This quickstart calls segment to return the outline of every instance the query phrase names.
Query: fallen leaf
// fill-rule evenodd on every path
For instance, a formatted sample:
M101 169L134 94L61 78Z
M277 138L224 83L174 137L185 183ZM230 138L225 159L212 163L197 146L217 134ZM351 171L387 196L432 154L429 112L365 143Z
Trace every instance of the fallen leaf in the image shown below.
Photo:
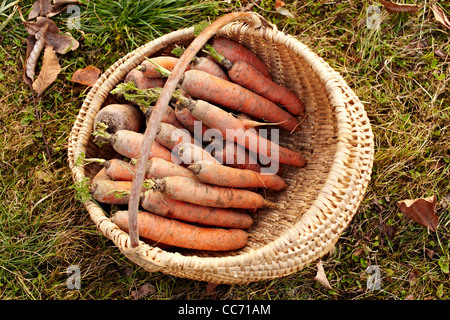
M28 19L29 20L31 20L39 16L45 16L51 12L52 5L51 4L50 0L38 0L32 5L32 9L29 14Z
M427 198L411 199L399 201L398 200L397 205L402 212L407 216L421 225L429 228L430 230L435 231L437 227L439 218L434 212L437 199L436 195Z
M290 11L283 7L278 7L280 8L276 9L277 12L283 15L291 18L295 18L295 17Z
M417 282L417 279L419 275L419 272L416 270L412 270L409 274L408 279L410 286L414 286Z
M61 70L58 57L57 57L55 52L52 46L46 46L44 52L43 60L41 69L37 78L33 83L32 87L37 93L38 99L46 89L54 82L58 75Z
M66 9L66 7L67 7L72 4L78 3L78 0L53 0L54 4L52 5L51 10L47 15L47 17L51 17L57 14Z
M41 52L44 48L45 44L45 34L47 31L48 25L44 25L44 27L39 30L34 36L35 40L34 44L28 56L26 61L25 72L26 76L28 77L30 82L33 82L34 80L36 66ZM31 44L33 41L28 42ZM28 52L28 47L27 50Z
M54 47L55 51L60 54L64 54L70 51L76 50L79 46L79 42L76 40L68 33L65 34L61 33L59 29L53 21L45 17L38 17L35 22L24 22L25 27L30 35L35 35L46 26L47 30L45 33L45 39L46 45L50 45Z
M324 271L323 264L322 260L318 260L320 261L317 264L317 273L315 278L314 279L319 282L323 285L329 289L332 289L328 281Z
M380 0L381 3L386 9L389 13L397 13L401 12L406 13L410 13L414 14L418 12L420 9L419 5L413 4L402 4L394 3L390 1Z
M46 44L53 46L56 52L60 54L64 54L70 51L76 50L79 46L79 42L72 37L69 32L65 34L60 33L56 34L51 33L47 33L45 39L46 40Z
M139 287L139 289L137 290L132 291L131 294L134 300L138 300L143 298L147 296L156 292L156 288L152 285L147 283Z
M27 47L26 54L26 60L25 58L26 63L25 67L23 69L23 79L25 83L31 87L32 85L33 79L30 79L28 76L26 71L27 69L26 65L28 64L28 60L31 53L36 43L36 39L34 36L30 35L29 35L26 40Z
M450 29L450 21L442 9L438 6L434 4L430 6L433 12L435 19L448 29Z
M72 76L72 82L75 82L84 85L89 86L93 86L99 77L101 72L99 69L94 66L88 66L85 68L76 70Z
M213 294L215 289L219 284L208 282L206 286L206 290L205 291L206 295L210 295Z
M278 10L279 8L284 6L285 4L286 3L280 0L276 0L275 3L275 7L274 5L275 10Z

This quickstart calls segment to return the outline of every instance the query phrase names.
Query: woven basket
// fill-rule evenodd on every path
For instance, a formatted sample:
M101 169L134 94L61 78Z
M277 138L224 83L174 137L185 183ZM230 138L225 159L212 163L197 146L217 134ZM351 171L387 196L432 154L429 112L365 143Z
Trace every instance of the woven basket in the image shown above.
M230 252L215 252L161 249L141 241L138 247L132 249L129 235L117 227L109 218L109 214L97 203L91 200L83 202L97 228L117 246L119 250L135 263L150 272L160 272L179 277L215 283L240 284L282 277L294 273L323 256L332 248L357 211L370 179L374 150L372 130L363 105L341 76L306 46L294 38L281 31L253 12L250 21L232 21L215 33L243 44L257 54L267 65L275 82L286 86L303 98L305 102L305 117L298 132L291 134L280 133L280 144L301 152L309 163L303 168L285 167L282 175L289 187L281 192L264 192L265 197L279 205L277 209L272 208L259 210L254 214L254 224L248 231L249 235L248 244L242 249ZM112 65L99 79L89 92L74 123L69 140L69 163L75 183L80 183L87 177L92 178L100 167L92 164L84 165L77 160L80 156L91 157L100 157L112 151L97 148L92 142L93 119L101 107L108 102L108 94L124 77L128 72L137 66L147 57L167 54L177 45L187 46L194 38L194 28L190 27L167 34L131 52Z

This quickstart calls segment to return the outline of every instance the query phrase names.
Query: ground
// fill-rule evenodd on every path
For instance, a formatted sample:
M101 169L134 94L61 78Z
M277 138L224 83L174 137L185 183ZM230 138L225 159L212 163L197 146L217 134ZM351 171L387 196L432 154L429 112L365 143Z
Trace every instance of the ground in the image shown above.
M290 17L275 11L275 1L223 1L193 8L194 15L183 21L173 20L189 11L159 12L159 19L155 19L155 13L141 4L127 5L125 1L118 1L114 12L107 1L79 1L81 30L66 28L70 13L63 12L53 18L63 31L68 31L81 42L78 49L60 57L62 72L37 104L51 157L47 155L44 141L35 116L32 92L22 79L27 35L17 11L0 31L0 114L0 195L1 199L0 214L0 299L133 299L140 288L147 289L144 299L444 299L450 298L449 271L449 246L450 106L449 92L450 62L450 30L434 19L430 5L436 2L450 17L450 4L446 1L408 1L400 3L416 3L422 8L416 13L388 13L380 3L369 1L286 1L284 8L296 16ZM364 104L374 131L376 151L372 178L364 200L349 227L345 230L332 253L323 257L323 265L331 290L314 279L317 271L315 263L292 275L275 280L244 285L220 285L208 291L206 283L177 278L160 273L149 274L123 256L112 243L96 230L76 195L67 161L67 140L74 120L89 88L70 82L73 71L93 64L103 71L126 53L161 33L209 19L243 7L255 11L307 45L342 75ZM440 223L435 233L419 225L400 212L396 204L399 200L425 197L437 195L436 210ZM78 266L81 273L81 290L74 290L67 287L68 269L72 265ZM368 9L371 4L379 8L380 27L370 28L367 24ZM368 278L378 272L382 281L377 291L367 287ZM13 11L13 7L5 8L10 1L2 1L0 25ZM34 1L17 1L25 18Z

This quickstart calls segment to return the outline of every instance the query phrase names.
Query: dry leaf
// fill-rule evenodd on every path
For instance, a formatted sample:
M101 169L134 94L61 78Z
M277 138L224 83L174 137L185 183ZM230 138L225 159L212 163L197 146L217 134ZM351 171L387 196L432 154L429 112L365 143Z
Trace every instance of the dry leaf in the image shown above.
M317 262L317 269L318 269L316 277L314 279L319 282L323 285L329 289L332 289L328 281L324 271L323 264L322 260L319 260L318 264Z
M29 20L33 19L39 16L45 16L51 12L52 6L50 2L50 0L37 0L33 5L28 17L28 21Z
M41 69L37 79L33 83L32 87L37 93L38 99L42 94L56 79L61 69L58 58L52 46L46 46L44 52L43 61Z
M89 86L93 86L99 77L101 72L99 69L94 66L88 66L85 68L76 70L72 76L72 81L83 85Z
M285 2L284 2L280 0L276 0L274 8L276 9L274 10L277 10L285 5Z
M437 227L439 218L434 212L437 199L437 196L430 196L432 197L409 200L411 199L399 201L398 200L397 205L402 212L407 216L421 225L429 228L430 230L435 231Z
M60 33L56 34L51 33L47 33L45 38L47 46L48 45L49 45L53 46L56 52L60 54L64 54L70 51L76 50L79 46L79 42L73 38L70 34L71 33L64 34Z
M434 4L430 6L433 12L435 19L448 29L450 29L450 21L441 8Z
M35 42L33 47L30 52L26 61L25 72L26 75L30 80L32 83L34 80L34 78L36 66L41 52L44 48L45 44L45 34L47 31L48 25L46 25L38 31L34 36L36 41Z
M137 290L131 292L131 294L134 300L138 300L143 298L156 292L156 288L152 285L147 283L145 284L144 284Z
M72 37L69 33L65 34L61 33L59 29L53 21L47 18L43 17L38 17L35 22L24 22L25 27L30 35L36 35L42 28L47 27L47 30L45 34L45 39L46 45L50 45L54 47L55 51L60 54L64 54L70 51L76 50L79 46L79 42Z
M397 13L401 12L406 13L410 13L414 14L418 12L420 9L419 5L413 4L400 4L389 1L380 0L381 3L386 9L389 13Z
M34 36L30 35L29 35L26 40L27 45L26 56L26 60L25 58L26 63L27 65L28 64L28 60L30 55L34 48L36 43L36 39ZM25 66L23 69L23 79L25 83L31 87L32 85L33 79L30 79L27 74L26 69L27 71L26 64Z
M57 14L66 9L66 7L72 4L78 3L78 1L76 0L53 0L54 4L52 6L51 10L47 15L47 17L51 17Z

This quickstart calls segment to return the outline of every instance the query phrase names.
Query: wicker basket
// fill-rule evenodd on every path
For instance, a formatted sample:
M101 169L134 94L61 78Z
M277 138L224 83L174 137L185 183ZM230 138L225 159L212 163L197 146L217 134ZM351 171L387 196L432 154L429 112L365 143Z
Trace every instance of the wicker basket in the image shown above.
M252 21L234 21L225 25L215 34L241 43L257 54L268 66L274 81L289 88L305 99L305 116L299 131L292 134L280 134L280 144L302 152L308 163L305 168L284 167L283 176L288 185L284 191L275 193L265 192L265 196L278 204L278 209L263 209L254 214L254 224L249 230L249 240L247 246L239 250L230 252L212 252L185 250L166 250L141 242L137 248L131 248L129 235L117 227L109 218L109 214L96 202L89 200L84 204L97 228L119 248L129 259L149 272L161 272L174 276L215 283L240 284L282 277L294 273L326 254L334 245L357 211L370 179L374 150L372 130L363 105L341 76L306 46L291 36L285 34L256 14L252 13ZM87 96L75 121L69 140L68 156L75 183L80 183L87 177L92 177L100 168L95 165L80 165L77 159L82 155L88 157L98 157L109 150L100 150L92 142L92 129L94 117L107 100L109 93L131 69L136 67L147 57L169 53L175 45L188 45L194 38L194 28L190 27L167 34L127 54L108 69L92 88Z

